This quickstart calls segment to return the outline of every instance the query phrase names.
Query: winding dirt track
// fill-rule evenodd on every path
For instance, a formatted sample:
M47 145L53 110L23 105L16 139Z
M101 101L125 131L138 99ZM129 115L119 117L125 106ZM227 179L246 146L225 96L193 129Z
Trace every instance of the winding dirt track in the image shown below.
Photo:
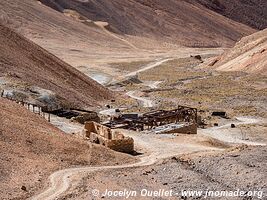
M42 193L31 198L33 200L51 200L55 199L65 192L70 186L72 181L72 177L75 175L79 174L92 172L109 169L113 169L128 168L141 166L150 165L156 162L155 158L151 155L150 158L146 157L142 158L140 162L133 164L117 166L113 166L95 167L89 167L79 168L67 169L56 172L49 177L51 185L50 186L47 190Z
M145 146L149 148L146 149L151 152L149 155L140 158L140 161L136 163L117 166L112 166L90 167L74 168L62 170L58 171L54 173L49 177L50 185L48 189L41 193L31 198L31 200L51 200L55 199L61 195L65 192L71 187L75 186L74 182L75 176L83 177L85 174L103 170L120 169L136 167L146 166L155 164L158 160L172 156L187 153L198 151L215 150L219 149L209 147L205 148L204 147L191 145L189 144L185 146L181 145L176 145L174 144L170 145L171 143L166 145L166 142L160 141L155 141L157 139L153 139L154 141L150 142L144 141L140 134L133 139L141 146ZM162 149L165 145L170 147ZM151 148L151 144L153 144Z
M149 99L142 97L138 95L139 91L130 91L126 93L128 96L132 98L142 102L143 103L143 107L149 108L153 107L153 101Z
M111 166L89 167L73 168L61 170L54 173L49 177L50 185L46 190L39 194L31 198L31 200L51 200L57 198L63 194L71 187L75 187L75 178L80 177L80 178L89 173L97 171L128 168L146 166L155 164L158 161L162 159L187 153L193 153L193 152L221 150L220 148L213 147L209 147L190 142L186 143L175 143L171 141L162 140L156 136L139 133L132 133L130 132L125 135L132 136L138 146L138 147L149 153L144 156L140 157L140 161L136 163L132 164L128 164L117 166ZM217 129L217 134L224 129L231 125L230 123L215 129L213 128L207 129L206 135L211 136ZM258 123L261 122L255 119L247 118L239 118L240 122L238 123L239 125L244 124ZM263 145L265 144L253 143L251 141L250 145ZM244 141L234 141L237 142L244 143ZM227 139L222 141L228 141Z
M130 168L137 167L146 166L155 164L159 160L173 156L189 153L211 151L217 150L218 151L223 149L215 147L205 146L189 141L185 143L174 142L170 140L164 140L152 134L149 135L147 134L127 132L129 133L124 134L130 136L134 139L136 145L144 152L148 152L145 155L140 157L140 161L136 163L117 166L83 167L77 168L73 168L61 170L54 173L49 177L50 184L48 188L39 194L30 198L32 200L52 200L57 198L66 193L71 187L75 187L77 183L75 180L80 179L89 173L105 170L120 169ZM211 128L203 130L200 134L204 137L209 137L218 139L224 142L229 142L253 145L265 145L259 143L247 142L243 140L239 140L227 138L225 133L224 136L218 137L222 131L226 131L228 136L231 138L228 127L232 124L230 123L223 126L216 128ZM171 59L161 59L156 62L151 63L143 68L134 72L129 73L125 76L131 76L143 71L153 68ZM137 91L131 91L126 93L131 97L136 99L142 101L145 107L149 107L153 106L153 102L151 100L147 99L141 97L136 94ZM250 118L236 118L239 120L238 125L245 124L255 124L260 122L259 120ZM114 110L109 109L106 114L108 114Z
M124 76L126 77L134 76L141 72L143 72L156 67L168 61L173 60L170 58L163 58L161 59L160 59L155 62L150 63L144 67L140 69L129 73Z

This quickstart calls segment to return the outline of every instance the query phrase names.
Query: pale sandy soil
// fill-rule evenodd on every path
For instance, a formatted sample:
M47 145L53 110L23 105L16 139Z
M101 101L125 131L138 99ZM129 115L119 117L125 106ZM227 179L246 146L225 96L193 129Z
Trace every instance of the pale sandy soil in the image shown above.
M209 152L213 151L220 152L228 148L232 145L246 144L251 145L266 145L265 143L261 142L248 141L244 139L238 129L233 129L229 128L233 121L229 120L229 122L225 121L220 127L201 130L199 135L157 135L132 132L123 130L124 134L133 138L135 142L136 151L144 155L139 156L140 162L125 165L115 166L93 167L74 168L63 170L53 173L50 177L51 186L41 193L36 195L31 199L54 199L62 196L69 199L79 196L79 198L84 199L91 197L90 194L82 192L79 188L91 188L91 185L83 185L80 180L84 177L99 173L99 171L124 170L126 175L131 168L143 169L142 167L154 166L163 159L173 156L196 153L197 152L202 152L202 156L206 154L203 152ZM239 117L235 123L237 126L242 125L247 125L263 123L260 119L245 117ZM129 91L127 94L133 98L143 102L143 106L150 106L151 100L142 98L139 94L137 96L138 91ZM116 110L112 109L109 109L99 112L104 115L109 115ZM104 178L100 178L100 180L104 180ZM98 183L94 183L99 187ZM84 189L88 191L90 189Z

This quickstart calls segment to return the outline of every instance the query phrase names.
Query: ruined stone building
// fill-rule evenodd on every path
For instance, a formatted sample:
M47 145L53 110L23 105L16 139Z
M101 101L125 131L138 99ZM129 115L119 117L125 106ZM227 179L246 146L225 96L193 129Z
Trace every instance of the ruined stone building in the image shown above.
M129 137L126 137L121 133L117 131L113 131L113 130L107 127L102 125L95 122L86 122L85 125L85 137L89 139L90 139L91 142L98 144L100 144L109 148L116 151L126 153L133 153L134 149L134 142L133 138Z

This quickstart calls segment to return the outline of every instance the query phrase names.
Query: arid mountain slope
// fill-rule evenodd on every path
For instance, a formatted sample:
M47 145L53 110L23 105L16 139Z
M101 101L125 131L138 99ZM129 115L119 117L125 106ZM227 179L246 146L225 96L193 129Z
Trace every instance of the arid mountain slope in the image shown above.
M5 77L6 81L14 83L19 82L19 88L14 84L12 88L30 92L34 90L35 92L44 89L50 91L57 100L70 106L87 107L98 105L100 101L104 101L112 96L109 91L99 84L72 67L33 43L0 24L0 46L1 50L0 55L0 77ZM38 86L38 89L32 88Z
M267 74L267 29L256 33L249 36L245 37L240 41L231 49L223 54L219 60L215 65L215 69L223 71L242 71L252 73L258 73Z
M109 23L109 30L119 34L124 34L150 38L151 37L158 40L172 41L173 43L196 47L225 46L231 46L233 42L248 34L252 33L253 29L222 16L194 2L183 0L179 1L171 0L164 1L160 0L119 0L107 1L103 0L95 1L91 0L87 1L65 0L41 0L41 2L57 10L62 12L66 9L74 10L91 20L98 21L104 21Z
M29 0L25 1L17 0L8 0L4 1L0 1L0 22L5 25L13 29L18 33L33 41L35 43L44 48L64 61L75 67L80 66L85 66L87 67L92 65L92 60L99 62L100 59L112 57L112 58L123 57L129 57L133 50L129 45L122 41L109 35L92 22L86 22L82 23L52 9L35 0Z
M211 0L189 0L192 1L197 2L214 11L220 14L236 21L247 25L256 29L262 29L267 28L267 1L265 0Z
M0 97L0 189L0 195L1 199L25 199L38 190L44 184L51 173L59 169L85 165L111 165L128 162L134 162L133 158L127 155L118 153L99 146L90 146L89 143L70 135L65 134L53 126L44 119L37 115L32 113L22 106ZM21 186L25 186L27 191L21 190Z
M249 27L222 16L198 4L193 4L184 0L180 1L172 1L174 0L163 1L159 0L155 1L128 0L98 1L88 1L84 2L72 0L42 0L41 2L53 8L57 8L62 12L67 9L71 10L75 10L80 14L90 20L97 21L104 21L109 23L108 29L113 32L117 33L123 37L126 35L152 39L157 43L161 43L168 42L174 44L198 47L223 46L230 46L243 36L251 34L254 30ZM26 1L12 0L8 0L0 3L3 21L19 31L24 35L36 42L38 44L52 50L56 42L58 48L62 48L62 55L67 45L61 43L65 42L71 48L86 51L90 51L85 48L79 49L79 45L90 48L95 48L94 51L98 52L99 48L104 46L107 51L110 47L114 51L120 52L124 49L129 50L129 46L121 41L111 37L100 29L92 22L79 23L61 14L57 13L43 5L38 4L38 2L33 0ZM74 55L78 52L72 51Z

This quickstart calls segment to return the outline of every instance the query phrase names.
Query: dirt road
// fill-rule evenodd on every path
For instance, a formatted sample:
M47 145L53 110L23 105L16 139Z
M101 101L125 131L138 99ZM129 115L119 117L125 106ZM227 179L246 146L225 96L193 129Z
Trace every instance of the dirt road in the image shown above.
M50 184L48 188L44 191L31 198L33 200L50 200L55 199L66 193L71 188L75 187L80 179L90 173L98 171L117 169L122 169L145 166L152 165L162 159L183 154L198 152L213 151L218 151L223 150L218 147L205 145L187 139L185 143L183 136L181 136L181 140L172 140L171 135L155 135L132 132L126 132L125 135L133 137L136 145L137 149L144 153L140 158L139 162L132 164L128 164L117 166L85 167L77 168L73 168L61 170L54 173L49 177ZM264 145L231 137L232 131L236 132L236 129L229 129L230 123L223 126L214 128L214 127L206 129L201 131L200 137L205 138L203 137L215 138L223 142L228 142L240 144L259 145ZM153 101L139 96L138 91L129 91L127 95L142 102L144 107L153 107ZM150 64L139 70L127 74L126 76L131 76L143 71L150 69L170 60L168 59L162 59ZM251 118L237 118L238 121L236 125L259 123L259 120ZM104 113L108 114L114 111L113 109L107 110Z
M153 107L153 101L149 99L142 97L138 94L141 92L137 91L130 91L126 93L128 96L132 98L142 102L143 106L143 107L150 108L148 107Z
M143 72L156 67L170 60L173 60L170 58L162 58L154 62L150 63L142 68L138 70L131 72L125 75L125 77L128 77L137 75L138 73Z
M159 160L165 158L175 155L199 151L216 150L220 150L216 148L206 147L200 145L198 146L194 144L181 144L177 143L175 144L170 141L169 142L163 141L160 138L148 136L147 134L142 134L128 133L128 135L131 135L134 139L138 147L142 149L147 152L145 156L141 156L139 162L133 164L129 164L117 166L112 166L90 167L74 168L62 170L58 171L54 173L49 177L50 185L48 189L41 193L31 198L31 200L50 200L55 199L65 192L71 187L75 187L76 183L77 176L81 178L88 174L96 171L116 169L130 168L135 167L146 166L154 164Z
M51 115L50 123L53 124L53 125L66 133L72 134L73 133L80 133L83 129L83 125L81 124L72 122L68 119L61 117L59 117L55 115Z
M128 168L152 165L158 161L164 158L175 156L183 154L203 151L207 151L222 150L221 148L206 146L191 141L185 142L175 142L171 139L172 138L168 139L169 135L151 135L133 132L128 132L125 134L134 138L137 148L145 152L144 156L140 156L140 161L136 163L117 166L91 167L74 168L62 170L56 172L51 175L49 179L50 183L49 187L41 193L31 198L33 200L41 200L39 199L50 200L55 199L67 191L70 187L74 187L77 183L77 179L84 177L86 174L91 173L96 171ZM224 139L221 141L230 141L227 139L222 137L218 138L219 133L225 130L229 131L228 132L228 136L232 134L228 128L229 124L223 126L215 128L210 128L201 133L207 136L211 136L217 139ZM259 123L259 121L255 119L249 118L237 118L240 120L239 125L244 124ZM238 140L231 140L231 142L244 144L244 141ZM264 145L257 143L250 142L246 144L255 145Z
M228 123L222 126L209 128L207 129L201 129L199 132L199 134L214 138L227 143L233 143L251 145L257 146L259 145L263 146L267 145L265 143L255 142L247 140L246 135L243 133L241 128L237 128L233 129L231 127L231 123ZM236 121L237 120L234 124L237 126L239 125L254 124L258 124L264 121L262 120L250 117L236 117ZM228 133L231 132L231 134Z
M160 84L164 81L148 81L150 82L145 82L144 85L150 87L152 89L157 89L159 84Z

